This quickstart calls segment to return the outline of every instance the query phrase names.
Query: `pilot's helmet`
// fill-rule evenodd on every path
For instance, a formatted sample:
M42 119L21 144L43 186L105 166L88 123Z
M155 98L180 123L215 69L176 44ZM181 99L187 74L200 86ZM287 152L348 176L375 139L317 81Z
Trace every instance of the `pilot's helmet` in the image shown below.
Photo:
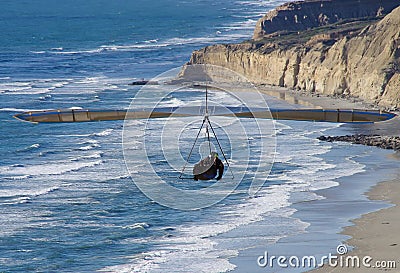
M213 158L218 158L218 153L214 152L212 152L210 156Z

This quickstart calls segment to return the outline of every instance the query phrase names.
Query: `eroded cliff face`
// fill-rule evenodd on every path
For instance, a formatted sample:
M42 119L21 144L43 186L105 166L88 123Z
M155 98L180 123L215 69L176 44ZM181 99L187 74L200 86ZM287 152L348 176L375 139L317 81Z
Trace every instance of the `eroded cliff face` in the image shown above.
M284 4L269 12L257 22L254 32L253 39L258 40L277 32L300 31L320 26L331 24L348 19L359 18L383 16L389 13L400 4L398 0L386 0L382 1L370 0L307 0L305 1L297 1Z
M377 23L368 26L361 30L348 32L344 34L337 33L319 34L309 39L304 43L296 43L289 46L282 46L275 42L269 42L257 43L253 41L232 45L214 45L194 52L189 63L206 63L226 67L243 75L255 83L277 85L325 94L348 95L361 98L367 101L377 103L383 106L389 106L400 107L400 7L394 10Z

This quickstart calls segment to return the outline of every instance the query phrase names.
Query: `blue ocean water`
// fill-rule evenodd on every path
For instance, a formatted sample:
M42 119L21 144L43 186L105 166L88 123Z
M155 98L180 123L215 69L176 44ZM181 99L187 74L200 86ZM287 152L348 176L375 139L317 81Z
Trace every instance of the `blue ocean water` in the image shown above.
M318 142L315 137L327 130L339 127L335 124L324 124L283 122L275 124L278 144L275 163L269 180L255 198L249 198L245 189L241 188L220 203L207 209L189 212L170 209L159 205L142 194L129 177L124 161L121 142L123 125L120 121L100 123L34 125L13 120L12 115L25 110L75 107L112 109L128 107L139 88L128 84L135 79L150 78L187 62L193 49L218 42L235 42L250 38L256 21L263 14L284 1L187 1L181 0L139 1L71 0L59 2L48 0L26 1L3 0L0 4L0 154L0 272L223 272L236 268L240 273L247 270L231 263L229 259L238 255L240 250L258 242L260 237L271 243L289 234L303 232L308 224L289 217L295 212L289 208L295 192L306 192L301 198L314 200L320 198L312 191L337 185L333 179L364 171L365 166L353 160L350 151L332 159L325 158L334 144ZM270 214L277 211L269 228L261 230L257 237L249 237L239 243L222 235L264 219ZM168 105L178 105L183 101L203 99L203 92L199 90L167 101ZM217 92L210 92L211 99L226 100ZM286 223L284 228L276 223Z

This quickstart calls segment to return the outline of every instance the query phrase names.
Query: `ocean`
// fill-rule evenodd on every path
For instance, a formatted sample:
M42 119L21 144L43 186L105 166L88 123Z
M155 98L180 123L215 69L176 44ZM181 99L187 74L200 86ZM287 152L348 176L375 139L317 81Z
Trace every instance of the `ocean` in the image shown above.
M277 247L283 238L288 241L317 228L320 218L305 220L301 216L305 211L301 204L318 204L327 198L320 190L340 188L340 181L346 181L364 173L371 177L383 168L371 170L374 160L389 154L376 148L332 143L322 143L315 138L327 132L340 133L357 130L339 124L284 121L274 122L273 134L277 142L274 162L269 177L255 196L248 196L247 189L250 183L242 183L226 198L210 207L197 210L178 210L161 205L144 195L131 178L132 171L125 164L122 141L124 126L122 121L64 124L28 124L13 119L12 115L27 110L77 107L99 109L126 109L141 87L129 85L133 80L150 79L168 70L179 67L188 61L192 51L214 43L238 42L250 38L257 19L284 1L192 1L178 0L144 1L69 0L56 2L51 0L21 1L2 0L0 4L0 118L1 126L0 151L0 272L226 272L232 270L236 272L267 272L258 267L256 260L260 249ZM164 105L177 106L193 101L202 101L205 90L193 90L165 98ZM369 203L341 220L332 222L332 229L338 231L349 219L377 205ZM328 252L346 237L339 235L324 247L311 243L306 248L312 252L315 248ZM139 181L147 181L146 162L139 159L135 176ZM210 89L210 100L225 104L232 103L231 98ZM183 141L183 154L187 155L195 127L193 123ZM206 186L187 182L177 187L196 189ZM249 132L246 142L261 139L265 136ZM155 150L159 145L158 138L149 138L148 143ZM153 165L164 166L165 162L155 153ZM376 181L372 179L360 187L357 196ZM156 121L149 130L157 131L161 124ZM248 250L253 253L241 258ZM338 210L333 218L341 216ZM234 126L225 120L227 126Z

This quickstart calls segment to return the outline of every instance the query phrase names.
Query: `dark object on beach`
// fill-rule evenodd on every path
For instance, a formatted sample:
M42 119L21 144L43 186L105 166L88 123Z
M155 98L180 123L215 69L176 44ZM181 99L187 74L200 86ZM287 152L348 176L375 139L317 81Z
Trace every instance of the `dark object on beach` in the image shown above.
M129 85L147 85L145 84L150 85L158 85L160 84L156 81L144 80L137 80L139 81L134 81Z
M317 138L322 141L332 142L337 141L348 142L356 144L361 144L369 146L375 146L380 148L387 149L400 150L400 136L388 136L372 135L368 135L358 134L356 135L334 136L321 136Z
M224 165L220 159L219 160L218 155L216 152L212 152L209 156L203 159L194 166L193 172L194 176L194 180L209 180L214 179L217 175L218 172L218 178L217 176L216 180L220 180L222 177L224 170Z

